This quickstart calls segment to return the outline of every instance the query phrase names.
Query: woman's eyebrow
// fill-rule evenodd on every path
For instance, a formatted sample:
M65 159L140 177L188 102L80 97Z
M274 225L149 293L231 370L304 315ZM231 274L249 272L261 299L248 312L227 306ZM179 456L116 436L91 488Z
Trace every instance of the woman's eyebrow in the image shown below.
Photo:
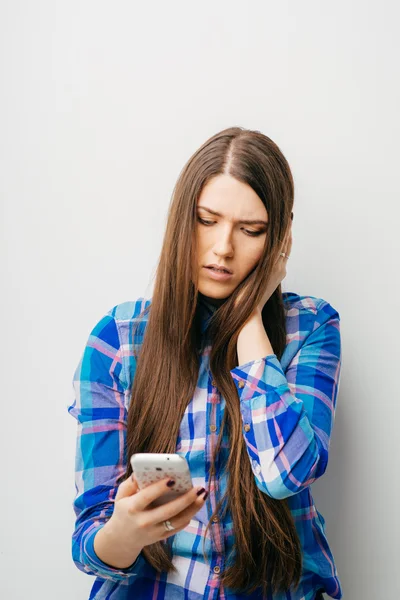
M263 225L267 226L268 224L266 221L262 220L238 220L233 222L238 223L240 223L248 225L257 225L255 224ZM207 207L203 206L197 206L198 209L202 209L216 216L223 217L223 215L222 214Z

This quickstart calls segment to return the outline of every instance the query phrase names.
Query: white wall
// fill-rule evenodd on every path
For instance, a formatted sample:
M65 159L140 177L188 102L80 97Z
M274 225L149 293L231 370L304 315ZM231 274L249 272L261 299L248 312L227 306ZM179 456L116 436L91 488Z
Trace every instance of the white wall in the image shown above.
M1 0L0 7L1 78L0 107L2 334L2 473L0 557L1 593L6 600L87 598L94 579L76 570L70 555L76 422L66 412L73 399L72 376L92 325L113 305L143 295L149 297L172 188L184 163L204 140L224 127L240 125L261 130L278 143L292 166L296 184L293 248L283 289L322 297L331 302L341 315L343 362L337 415L327 475L313 487L318 507L324 516L347 600L374 600L398 597L398 522L399 358L399 162L398 3L394 1L258 1L146 2L90 0Z

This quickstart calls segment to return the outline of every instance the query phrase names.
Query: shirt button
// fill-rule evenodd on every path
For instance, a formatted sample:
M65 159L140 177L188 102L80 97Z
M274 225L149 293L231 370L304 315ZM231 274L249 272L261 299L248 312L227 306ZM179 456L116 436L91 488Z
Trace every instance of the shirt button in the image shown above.
M244 430L247 432L249 432L251 428L249 424L245 424L244 426Z
M210 431L212 432L216 432L217 428L216 425L211 425L210 427Z
M218 516L214 515L216 516L213 516L212 520L215 524L216 523L219 521Z
M219 574L220 572L220 568L219 566L215 566L213 569L214 573Z
M244 387L244 383L241 379L241 381L239 381L238 386L239 388L243 388Z

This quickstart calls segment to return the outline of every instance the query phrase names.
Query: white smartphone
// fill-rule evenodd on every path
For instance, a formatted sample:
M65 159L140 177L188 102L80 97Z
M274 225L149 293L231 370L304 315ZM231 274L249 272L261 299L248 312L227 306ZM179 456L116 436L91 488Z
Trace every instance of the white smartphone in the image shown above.
M133 472L138 484L140 490L157 481L168 477L175 480L175 484L172 489L166 488L165 494L163 494L149 505L150 508L162 505L178 497L193 488L189 467L186 459L178 454L156 453L136 453L131 456L130 460Z

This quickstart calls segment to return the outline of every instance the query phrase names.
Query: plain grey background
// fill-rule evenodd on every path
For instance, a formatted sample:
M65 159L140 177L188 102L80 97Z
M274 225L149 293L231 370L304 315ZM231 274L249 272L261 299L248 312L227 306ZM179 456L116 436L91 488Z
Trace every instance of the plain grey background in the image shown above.
M72 377L92 326L116 303L150 296L172 188L186 160L207 138L225 127L236 125L262 130L280 146L292 167L296 188L292 252L282 289L326 298L341 314L343 361L337 413L327 474L313 487L318 508L326 518L328 535L347 600L374 600L398 597L399 473L399 222L399 10L397 1L254 1L150 2L87 0L1 0L0 5L1 82L0 105L2 337L2 473L0 557L1 595L8 600L86 599L95 579L79 571L72 562L70 549L73 526L74 468L76 422L66 411L73 400Z

